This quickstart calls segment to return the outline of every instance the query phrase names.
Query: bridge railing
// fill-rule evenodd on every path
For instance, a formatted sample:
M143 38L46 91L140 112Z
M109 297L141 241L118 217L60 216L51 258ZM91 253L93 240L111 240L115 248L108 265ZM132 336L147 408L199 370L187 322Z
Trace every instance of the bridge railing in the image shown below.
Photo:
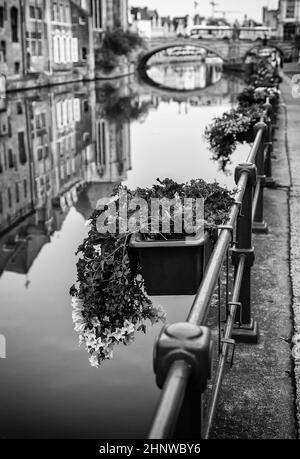
M260 122L255 125L256 136L246 163L240 164L235 171L235 179L238 191L227 224L219 228L219 236L205 273L186 322L166 326L162 331L155 346L154 357L154 369L158 386L162 389L161 397L149 435L149 439L182 439L209 438L216 410L224 372L230 350L234 353L236 341L257 343L258 337L258 329L251 312L251 271L255 258L252 237L253 231L264 232L268 231L264 218L264 189L266 185L266 172L270 173L270 154L272 143L272 106L267 99L264 115ZM220 289L220 276L225 263L227 270L227 286L228 282L229 255L230 251L235 273L231 297L228 288L226 294L226 322L223 337L220 328L221 319L219 309L219 320L218 355L213 382L208 405L206 400L204 417L204 396L212 370L212 354L213 342L211 330L205 326L209 314L211 301L215 291Z

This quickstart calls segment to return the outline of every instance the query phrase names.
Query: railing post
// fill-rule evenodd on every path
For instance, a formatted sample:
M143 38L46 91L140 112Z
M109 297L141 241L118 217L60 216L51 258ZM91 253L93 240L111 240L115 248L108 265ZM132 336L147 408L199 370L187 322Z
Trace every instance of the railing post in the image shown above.
M237 275L237 271L239 264L240 258L243 254L245 257L245 266L242 281L239 300L242 306L240 313L237 318L240 323L239 328L235 328L232 337L236 340L242 342L249 342L256 343L258 339L258 330L257 323L253 321L251 313L251 267L253 266L255 258L252 242L252 226L253 218L252 214L253 196L253 190L257 183L257 169L255 165L250 163L238 165L235 172L235 180L237 184L242 174L248 173L248 179L242 203L239 217L237 222L236 235L237 240L235 246L232 250L232 263L235 268L235 275Z
M267 126L266 135L266 148L265 163L266 187L271 188L275 186L275 181L272 175L272 165L273 143L273 107L268 98L264 108L267 110L268 116L266 119Z
M210 330L206 327L201 327L186 322L166 326L162 331L156 343L154 354L154 369L156 376L156 380L158 387L163 388L168 376L171 367L175 363L184 365L190 369L189 377L182 400L176 400L176 404L180 407L180 412L170 405L174 403L174 399L169 401L164 398L165 405L171 411L176 412L175 416L173 415L172 421L167 423L169 426L167 430L159 418L155 419L151 433L150 438L155 439L164 439L163 433L170 439L201 439L202 431L203 427L202 422L202 394L206 389L208 380L211 376L212 348L212 340ZM171 382L169 378L168 385L170 386Z
M264 219L264 191L266 179L265 172L265 164L264 157L266 136L267 126L263 121L256 123L255 128L256 132L263 128L263 137L258 149L255 162L257 169L257 174L258 187L260 187L255 190L258 194L257 204L254 219L253 228L253 232L263 234L268 234L268 227Z

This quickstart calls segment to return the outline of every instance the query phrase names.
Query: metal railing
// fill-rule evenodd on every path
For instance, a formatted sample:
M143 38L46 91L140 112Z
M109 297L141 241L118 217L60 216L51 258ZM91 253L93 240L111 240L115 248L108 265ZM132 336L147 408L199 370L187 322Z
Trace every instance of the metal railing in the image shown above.
M273 184L271 164L272 144L273 108L267 98L264 115L259 123L255 126L256 136L246 163L239 165L234 172L238 191L227 224L219 228L219 236L186 322L168 326L163 329L156 343L154 355L154 369L158 386L162 389L162 394L149 435L149 439L183 439L208 438L212 427L223 376L230 349L233 357L236 341L258 343L258 324L253 320L251 310L251 271L255 258L252 237L253 232L268 233L268 227L264 220L264 189L268 181ZM212 347L213 342L210 329L205 326L210 309L211 300L218 285L224 262L228 263L229 249L235 273L230 302L228 292L226 298L227 317L223 339L219 327L219 353L211 395L205 420L203 414L204 408L203 395L206 390L208 381L211 377Z

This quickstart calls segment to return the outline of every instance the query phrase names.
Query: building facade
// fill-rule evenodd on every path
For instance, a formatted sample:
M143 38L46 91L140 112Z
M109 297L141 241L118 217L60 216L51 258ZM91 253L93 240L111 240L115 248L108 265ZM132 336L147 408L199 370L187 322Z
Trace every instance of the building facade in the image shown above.
M18 79L24 72L24 57L22 41L22 34L24 23L22 16L22 11L20 7L20 1L16 0L6 1L0 0L0 72L8 77L12 79Z
M6 79L8 89L19 89L48 84L52 82L57 83L94 78L95 61L94 54L95 44L99 42L104 31L120 27L126 29L128 25L128 0L12 0L8 1L0 0L0 75Z
M281 39L288 40L294 40L297 35L300 35L300 0L279 0L279 35Z

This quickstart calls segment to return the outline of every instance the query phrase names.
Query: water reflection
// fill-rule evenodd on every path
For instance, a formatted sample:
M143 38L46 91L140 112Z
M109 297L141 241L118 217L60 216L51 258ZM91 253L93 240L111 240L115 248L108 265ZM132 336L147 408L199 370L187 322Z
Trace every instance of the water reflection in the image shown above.
M222 77L223 67L223 63L222 59L202 48L194 46L175 46L157 53L149 59L147 68L145 74L145 78L148 83L162 87L166 89L181 91L193 91L199 89L203 89L220 81Z
M152 82L166 88L173 89L180 91L191 91L199 89L203 89L220 81L222 77L222 65L207 64L202 62L203 63L191 63L163 64L152 66L147 71L148 76Z
M9 95L6 109L0 112L0 330L7 338L9 359L1 362L0 395L3 415L0 420L0 434L9 437L81 437L108 438L145 437L159 393L155 386L152 368L153 343L161 327L150 328L147 336L139 336L131 347L118 349L115 359L99 372L90 368L85 350L78 349L78 340L73 328L68 290L76 275L75 251L87 233L85 223L100 198L111 194L115 186L123 182L131 187L152 185L159 174L161 178L169 176L178 181L201 177L207 180L218 178L217 167L210 160L211 155L203 141L204 126L230 106L243 84L237 78L225 78L197 93L169 92L157 87L149 87L132 76L113 82L100 82L94 85L79 84ZM162 304L168 315L168 321L175 322L185 319L192 299L174 298L166 304L155 298L154 304ZM136 415L124 422L125 415L134 403ZM73 416L75 406L79 416Z

